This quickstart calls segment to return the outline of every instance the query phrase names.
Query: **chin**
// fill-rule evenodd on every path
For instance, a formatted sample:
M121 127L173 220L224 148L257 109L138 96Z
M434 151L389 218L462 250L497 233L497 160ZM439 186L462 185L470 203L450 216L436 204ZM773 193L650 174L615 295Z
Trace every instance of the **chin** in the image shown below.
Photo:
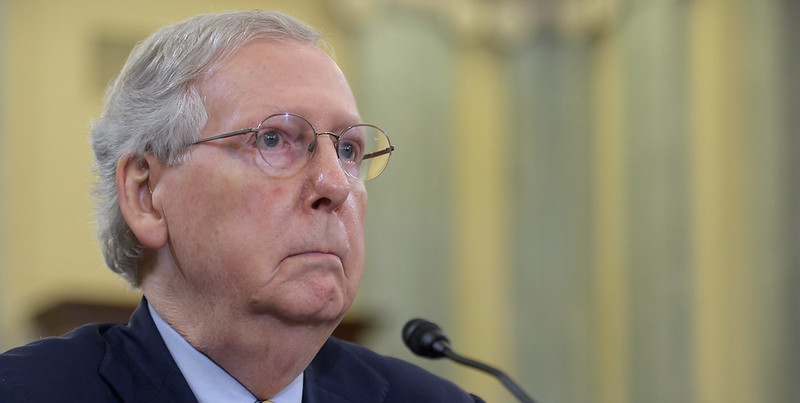
M319 298L311 297L302 304L302 306L297 307L296 317L307 323L333 323L338 324L344 316L348 309L351 301L346 302L343 294L339 293L330 296L330 298Z
M290 324L300 326L324 327L328 328L332 331L341 321L347 309L337 309L331 306L315 311L304 310L300 311L290 311L284 312L280 315L284 322Z
M352 302L353 298L348 297L344 291L337 287L330 287L323 289L316 288L312 291L307 284L304 289L294 290L294 292L283 292L278 294L278 298L270 298L262 301L254 300L254 305L250 307L261 313L274 316L285 322L301 325L317 325L328 324L334 327L341 321Z

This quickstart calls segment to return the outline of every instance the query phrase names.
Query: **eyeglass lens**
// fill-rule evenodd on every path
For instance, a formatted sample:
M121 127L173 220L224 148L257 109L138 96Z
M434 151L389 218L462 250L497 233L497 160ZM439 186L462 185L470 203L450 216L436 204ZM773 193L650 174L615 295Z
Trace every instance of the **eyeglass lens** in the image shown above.
M257 147L263 159L270 166L281 171L292 171L301 169L312 155L316 147L317 135L312 125L302 117L291 114L279 114L267 117L259 126L256 136ZM354 178L366 180L378 176L387 165L391 152L391 145L385 133L377 127L366 124L359 124L350 127L339 135L328 133L320 133L320 135L329 135L334 143L339 161L345 172Z

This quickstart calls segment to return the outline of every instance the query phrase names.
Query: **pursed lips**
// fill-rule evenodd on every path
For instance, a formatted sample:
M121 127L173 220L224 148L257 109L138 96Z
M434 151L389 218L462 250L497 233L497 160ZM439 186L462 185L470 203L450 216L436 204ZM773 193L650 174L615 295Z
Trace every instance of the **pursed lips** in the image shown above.
M312 258L317 256L322 258L327 257L333 257L340 261L342 260L341 256L337 253L332 251L322 250L309 250L293 253L288 255L287 258L300 257L310 257Z
M342 265L347 252L346 242L341 242L337 236L331 236L316 240L306 239L301 242L289 247L287 251L288 252L283 260L304 257L311 259L327 259L336 258Z

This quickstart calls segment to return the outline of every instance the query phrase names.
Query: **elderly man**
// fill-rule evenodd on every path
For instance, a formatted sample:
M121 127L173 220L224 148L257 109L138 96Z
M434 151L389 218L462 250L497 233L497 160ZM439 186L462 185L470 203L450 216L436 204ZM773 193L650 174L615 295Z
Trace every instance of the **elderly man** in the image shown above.
M93 127L92 138L99 178L97 189L100 237L108 265L142 290L144 298L128 324L87 325L59 338L44 339L0 355L0 401L244 402L441 402L480 401L454 385L408 364L329 337L354 299L364 266L364 222L367 198L364 181L381 174L393 149L386 134L375 126L362 123L351 89L336 64L323 50L318 32L283 14L254 11L199 16L162 29L137 46L109 91L106 108Z

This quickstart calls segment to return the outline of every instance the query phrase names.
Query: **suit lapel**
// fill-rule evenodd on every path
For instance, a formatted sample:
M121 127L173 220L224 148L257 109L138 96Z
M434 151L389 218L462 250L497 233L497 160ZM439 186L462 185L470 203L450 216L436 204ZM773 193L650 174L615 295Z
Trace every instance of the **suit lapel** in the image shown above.
M150 316L144 297L126 326L120 325L112 327L102 336L105 342L106 350L98 372L116 392L121 401L134 403L145 402L196 402L194 395L171 356ZM379 403L385 400L389 385L388 381L343 346L341 342L329 339L306 370L304 377L303 403L356 403L365 401Z
M149 314L146 300L143 298L140 304L133 314L129 323L125 326L119 325L112 328L102 336L107 347L99 372L124 402L196 402L196 399L170 354Z
M387 380L342 346L341 342L329 339L322 348L305 372L304 378L303 403L330 403L381 402L385 400L389 385Z

